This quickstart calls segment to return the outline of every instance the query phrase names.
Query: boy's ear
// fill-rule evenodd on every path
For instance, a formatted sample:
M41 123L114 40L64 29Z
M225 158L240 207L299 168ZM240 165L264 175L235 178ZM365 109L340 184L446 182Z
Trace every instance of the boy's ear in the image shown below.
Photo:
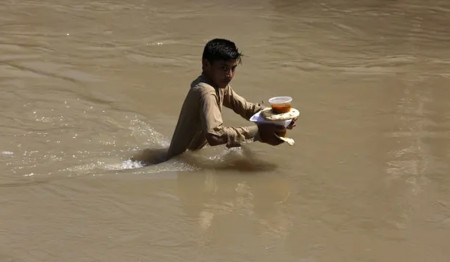
M211 63L206 59L202 59L202 69L205 70L210 68L211 67Z

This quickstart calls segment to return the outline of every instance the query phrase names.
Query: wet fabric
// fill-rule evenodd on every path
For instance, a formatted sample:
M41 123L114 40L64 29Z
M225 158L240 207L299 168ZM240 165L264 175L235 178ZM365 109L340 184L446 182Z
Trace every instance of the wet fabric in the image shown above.
M206 134L211 134L222 138L226 137L226 147L236 147L247 141L253 141L257 135L258 129L256 125L241 127L228 127L224 125L222 117L222 110L223 106L228 107L247 120L254 114L262 109L261 105L248 102L244 98L240 96L228 85L224 88L215 88L209 83L205 77L201 75L191 83L191 87L184 101L172 139L168 154L169 157L180 154L187 150L198 150L207 144Z

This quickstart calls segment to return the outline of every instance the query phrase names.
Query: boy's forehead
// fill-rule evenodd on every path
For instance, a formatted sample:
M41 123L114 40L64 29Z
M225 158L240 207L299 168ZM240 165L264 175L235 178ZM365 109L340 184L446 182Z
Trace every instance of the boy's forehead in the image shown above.
M233 60L217 60L213 62L214 64L221 65L226 65L232 67L237 65L238 63L239 62L235 59L231 59Z

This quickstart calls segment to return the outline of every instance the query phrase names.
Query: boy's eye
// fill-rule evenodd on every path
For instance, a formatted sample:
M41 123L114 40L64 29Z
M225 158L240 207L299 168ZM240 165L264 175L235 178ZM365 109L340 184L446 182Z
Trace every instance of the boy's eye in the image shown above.
M221 69L226 72L228 72L230 69L230 67L226 66L222 66L222 68ZM236 66L232 66L234 67L231 67L232 72L234 72L236 68Z

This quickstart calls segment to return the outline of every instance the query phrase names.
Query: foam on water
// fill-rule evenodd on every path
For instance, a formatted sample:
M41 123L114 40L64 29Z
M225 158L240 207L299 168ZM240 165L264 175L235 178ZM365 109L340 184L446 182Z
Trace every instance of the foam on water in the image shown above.
M14 153L10 151L2 151L2 154L5 155L13 155Z
M139 161L135 161L128 159L130 160L123 161L122 163L114 164L108 164L103 167L108 170L123 170L140 168L144 167L143 163Z

